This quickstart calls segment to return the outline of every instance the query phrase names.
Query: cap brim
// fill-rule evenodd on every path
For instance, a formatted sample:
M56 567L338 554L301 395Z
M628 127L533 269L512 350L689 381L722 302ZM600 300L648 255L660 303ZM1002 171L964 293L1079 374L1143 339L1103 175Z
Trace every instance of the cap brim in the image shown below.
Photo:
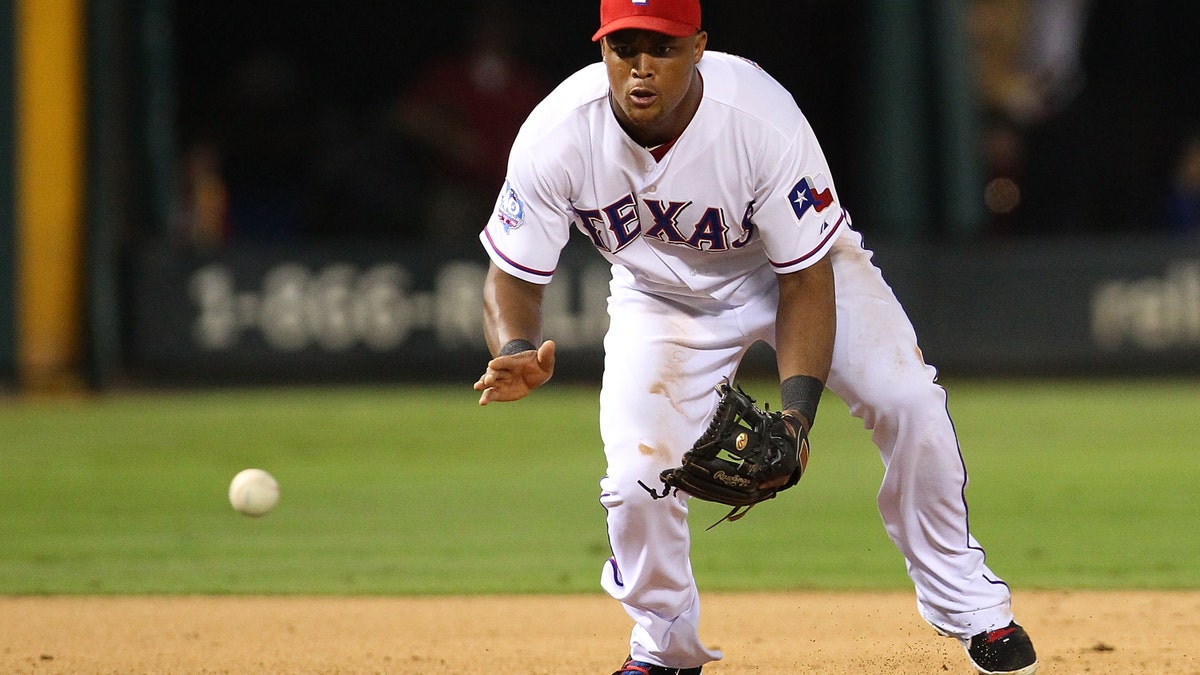
M606 35L620 30L633 29L652 31L674 37L683 37L695 34L700 30L696 26L651 16L629 16L611 22L601 27L592 37L593 42L598 41Z

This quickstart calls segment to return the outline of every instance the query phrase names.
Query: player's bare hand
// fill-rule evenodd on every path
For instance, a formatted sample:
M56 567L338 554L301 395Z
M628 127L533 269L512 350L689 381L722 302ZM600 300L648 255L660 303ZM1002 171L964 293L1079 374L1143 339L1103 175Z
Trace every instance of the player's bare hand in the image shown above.
M494 401L504 402L518 400L550 379L553 373L555 358L555 343L551 340L547 340L536 350L531 350L506 356L499 356L489 361L486 371L473 386L474 390L482 392L478 403L482 406Z

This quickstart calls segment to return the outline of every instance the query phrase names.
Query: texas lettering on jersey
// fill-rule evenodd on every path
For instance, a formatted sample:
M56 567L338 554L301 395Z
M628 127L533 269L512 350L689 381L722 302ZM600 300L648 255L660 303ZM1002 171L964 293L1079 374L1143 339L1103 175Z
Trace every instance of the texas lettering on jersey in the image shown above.
M655 200L643 200L642 204L652 221L644 228L636 196L631 193L600 209L574 208L581 230L587 234L597 249L608 252L619 251L640 237L653 238L668 244L684 246L695 250L716 252L745 246L750 241L754 231L754 225L750 218L753 211L752 204L747 206L740 222L740 232L731 239L729 222L724 210L718 207L704 207L695 223L684 224L679 221L683 213L693 203Z

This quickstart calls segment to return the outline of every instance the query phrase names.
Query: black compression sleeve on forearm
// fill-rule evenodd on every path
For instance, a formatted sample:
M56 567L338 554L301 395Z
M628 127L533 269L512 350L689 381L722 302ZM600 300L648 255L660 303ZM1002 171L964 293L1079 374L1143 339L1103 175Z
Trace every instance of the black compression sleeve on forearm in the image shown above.
M506 356L537 349L530 341L519 338L510 341L503 346L498 355L499 356Z
M795 410L806 416L810 429L815 419L815 415L825 384L818 378L806 375L797 375L786 378L780 385L782 405L783 410Z

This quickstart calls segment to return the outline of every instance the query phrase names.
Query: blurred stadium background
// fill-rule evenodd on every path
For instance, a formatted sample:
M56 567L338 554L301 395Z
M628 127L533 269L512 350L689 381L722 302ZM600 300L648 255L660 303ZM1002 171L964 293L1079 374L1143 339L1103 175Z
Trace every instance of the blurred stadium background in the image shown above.
M103 390L124 386L473 378L486 357L479 328L479 287L487 263L475 240L502 179L505 149L531 104L562 77L595 59L596 2L318 2L263 0L0 0L0 389L12 391ZM928 359L947 373L1034 375L1200 374L1200 39L1200 3L1171 0L778 0L751 4L711 1L704 7L711 48L754 58L791 90L823 141L842 196L918 327ZM547 307L547 335L560 341L562 375L586 378L599 372L607 272L598 256L571 246Z

